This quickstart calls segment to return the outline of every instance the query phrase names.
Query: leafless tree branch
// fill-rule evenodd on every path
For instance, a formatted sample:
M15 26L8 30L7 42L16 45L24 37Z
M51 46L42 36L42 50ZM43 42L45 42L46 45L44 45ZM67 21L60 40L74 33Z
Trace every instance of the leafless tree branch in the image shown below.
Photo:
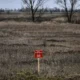
M27 7L30 8L31 13L32 17L32 21L34 21L35 17L35 15L38 10L46 1L47 0L23 0L23 3L26 4Z

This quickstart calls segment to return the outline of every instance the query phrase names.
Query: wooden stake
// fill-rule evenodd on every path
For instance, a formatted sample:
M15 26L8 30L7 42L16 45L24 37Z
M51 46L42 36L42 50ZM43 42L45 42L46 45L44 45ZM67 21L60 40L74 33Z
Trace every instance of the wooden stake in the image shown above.
M38 75L40 72L40 58L38 58Z

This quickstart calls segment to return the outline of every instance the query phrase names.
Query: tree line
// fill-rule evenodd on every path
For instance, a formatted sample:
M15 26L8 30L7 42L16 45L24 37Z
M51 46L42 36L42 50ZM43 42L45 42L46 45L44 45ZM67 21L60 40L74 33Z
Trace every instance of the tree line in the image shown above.
M67 21L71 23L72 22L72 18L75 12L80 12L80 8L79 10L80 6L80 0L52 0L54 1L53 5L54 3L57 4L59 7L60 5L60 8L50 9L44 9L42 6L48 1L46 0L22 0L23 4L24 3L25 6L26 7L18 10L17 11L21 12L19 11L26 12L30 12L32 21L34 22L36 17L36 15L38 12L40 16L43 12L50 12L52 14L54 12L64 12L65 16L67 19ZM0 8L0 12L4 12L5 10L1 9ZM9 10L6 10L6 12L8 12L9 14ZM16 11L15 9L14 11ZM60 9L61 8L63 9ZM78 9L77 10L77 8L78 8Z
M55 0L56 4L63 8L65 12L65 16L67 17L67 21L70 22L72 22L72 18L75 11L74 11L77 6L78 8L80 1L80 0L56 0L56 2ZM32 18L33 23L35 20L35 15L39 8L41 8L41 6L45 4L46 1L47 3L47 0L22 0L23 2L26 6L26 8L30 8L30 10Z

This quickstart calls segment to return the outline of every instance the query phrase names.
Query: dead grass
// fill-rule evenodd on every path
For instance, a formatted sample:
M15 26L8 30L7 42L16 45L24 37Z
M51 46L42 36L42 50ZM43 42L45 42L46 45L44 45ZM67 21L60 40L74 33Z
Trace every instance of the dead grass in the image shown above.
M59 23L45 22L39 23L25 22L7 21L2 21L4 22L0 22L0 74L7 74L14 71L27 70L31 70L32 72L36 72L37 70L37 61L34 57L33 55L34 55L33 51L37 49L42 49L44 52L44 56L42 60L41 58L41 74L45 76L54 76L56 75L63 76L61 75L66 76L77 74L80 74L80 25L76 24L63 23Z

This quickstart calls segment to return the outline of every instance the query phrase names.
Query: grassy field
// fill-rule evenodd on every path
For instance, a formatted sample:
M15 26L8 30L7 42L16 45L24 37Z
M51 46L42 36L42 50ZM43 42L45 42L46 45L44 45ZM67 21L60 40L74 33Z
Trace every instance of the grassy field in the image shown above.
M31 16L30 13L23 12L19 13L21 12L17 13L1 13L0 16L0 21L14 21L23 22L21 21L27 22L25 21L30 22L33 20L31 20ZM63 13L60 13L56 12L52 14L48 13L42 13L40 18L39 16L39 13L36 14L36 21L35 19L36 22L49 21L53 19L54 18L63 16Z
M44 53L43 54L44 57L40 60L41 71L40 72L40 76L44 77L45 76L50 77L55 76L59 76L72 77L79 76L80 74L80 25L78 24L60 23L58 23L54 21L46 21L41 23L23 22L9 21L11 20L7 21L4 21L0 22L0 76L9 76L19 72L22 71L32 72L33 74L37 74L37 59L34 58L34 50L40 49L43 50ZM37 79L29 79L25 78L27 79L16 79L19 80L39 80ZM0 77L0 80L5 80L7 79L2 79L2 77ZM72 80L80 80L75 78ZM50 80L56 80L54 79L49 79ZM49 80L47 79L45 79L45 80ZM11 80L13 79L8 79ZM41 78L40 80L42 80Z

